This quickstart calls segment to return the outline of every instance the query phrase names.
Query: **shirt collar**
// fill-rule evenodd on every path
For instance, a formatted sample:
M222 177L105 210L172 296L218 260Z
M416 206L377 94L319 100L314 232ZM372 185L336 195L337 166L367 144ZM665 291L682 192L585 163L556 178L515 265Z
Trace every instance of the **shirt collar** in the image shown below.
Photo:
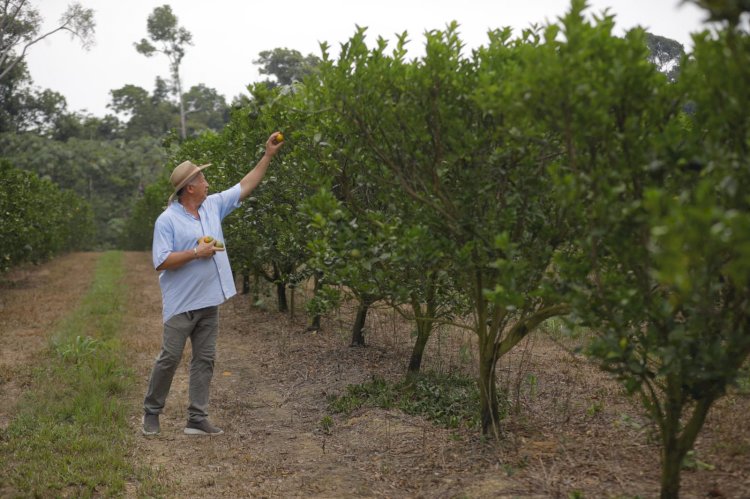
M184 214L192 219L197 219L178 201L180 200L174 200L172 203L172 207L177 210L179 212ZM203 204L201 204L198 208L199 213L203 206Z

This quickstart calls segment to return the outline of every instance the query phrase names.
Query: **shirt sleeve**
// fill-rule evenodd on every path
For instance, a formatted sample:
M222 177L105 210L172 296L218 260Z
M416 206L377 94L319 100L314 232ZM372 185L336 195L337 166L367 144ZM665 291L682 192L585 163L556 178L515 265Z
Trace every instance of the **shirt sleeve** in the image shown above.
M166 260L170 253L174 251L174 245L173 228L171 223L163 217L159 217L155 223L152 250L152 256L154 268L156 269Z
M233 211L241 205L240 194L241 196L241 185L238 183L230 188L217 194L216 197L220 219L222 220Z

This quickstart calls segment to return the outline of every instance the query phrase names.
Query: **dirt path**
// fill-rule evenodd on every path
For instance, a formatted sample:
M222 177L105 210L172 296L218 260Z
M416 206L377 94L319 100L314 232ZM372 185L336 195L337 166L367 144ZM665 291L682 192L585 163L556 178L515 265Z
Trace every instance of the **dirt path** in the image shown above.
M304 320L294 322L279 314L249 308L246 298L239 296L222 306L218 356L211 397L211 419L226 432L218 437L188 437L182 434L186 415L189 351L178 370L162 421L162 433L159 437L138 439L136 454L152 467L162 470L162 477L173 489L176 497L308 497L434 496L458 487L461 491L464 463L454 464L454 455L463 444L451 439L451 433L416 418L373 409L336 424L330 434L321 427L321 419L327 415L326 394L344 392L346 385L367 380L380 366L386 354L379 348L351 349L335 335L304 333ZM128 253L129 285L133 300L144 300L142 316L137 317L126 336L136 346L138 370L145 388L153 357L158 353L161 332L159 288L147 257ZM493 479L492 497L507 484L503 480ZM139 414L133 414L133 431L139 431ZM138 408L141 400L133 400Z
M122 337L139 380L131 399L134 462L153 468L174 497L567 497L576 490L586 497L658 496L658 452L653 427L642 417L638 406L623 396L618 386L586 361L568 354L539 334L498 365L501 386L509 386L517 411L507 416L501 443L485 443L473 432L441 429L422 419L393 410L360 409L348 417L328 414L327 395L344 393L347 385L368 380L374 375L395 380L402 375L411 343L408 328L386 311L373 310L368 321L368 348L348 348L349 316L324 319L325 333L306 333L304 319L292 320L277 313L250 307L247 297L237 296L222 307L217 360L211 398L211 419L227 433L216 437L193 437L182 434L186 415L189 348L177 373L162 421L162 435L150 438L140 436L141 403L148 376L161 342L161 304L157 278L147 253L125 253L129 310ZM73 254L16 275L0 288L2 354L0 358L0 423L6 424L24 384L23 373L35 354L46 346L49 327L74 305L88 286L98 254ZM724 399L712 414L695 450L701 462L683 473L683 498L715 497L750 498L750 428L745 417L750 411L750 396L736 395ZM424 362L424 369L472 372L472 337L445 331L431 340ZM325 430L322 419L331 415L333 426ZM129 484L128 496L136 496L136 484Z

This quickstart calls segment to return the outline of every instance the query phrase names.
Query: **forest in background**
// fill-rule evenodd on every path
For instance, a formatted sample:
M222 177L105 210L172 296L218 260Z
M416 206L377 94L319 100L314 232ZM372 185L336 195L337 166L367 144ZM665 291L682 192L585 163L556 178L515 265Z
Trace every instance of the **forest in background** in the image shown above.
M40 36L40 13L27 3L16 13L12 8L19 2L5 2L0 12L0 159L5 173L15 168L38 178L31 180L27 174L7 173L7 180L15 179L0 196L0 208L15 215L4 220L0 234L24 239L23 251L11 247L0 249L1 269L23 261L41 261L63 249L144 249L150 245L150 228L139 227L131 221L131 214L142 214L144 193L168 189L169 162L181 143L206 133L219 132L229 120L232 109L239 109L250 99L239 94L230 102L215 90L199 82L183 90L176 53L184 54L191 43L189 31L179 26L177 17L168 5L156 8L150 17L150 42L144 39L134 49L149 57L149 43L165 47L170 61L168 77L155 76L154 87L150 90L129 83L110 91L109 113L102 117L69 109L64 94L36 87L22 55L24 44ZM289 84L299 79L316 64L317 58L285 47L260 52L255 62L269 78L263 83L270 87ZM34 237L31 232L50 232L42 228L59 225L44 214L67 208L50 204L55 191L69 191L85 209L86 216L78 215L65 239L76 239L75 247ZM70 8L66 29L86 43L94 36L92 11ZM47 200L45 209L33 210L28 206ZM31 195L35 188L41 193L38 198ZM161 208L155 205L148 213Z

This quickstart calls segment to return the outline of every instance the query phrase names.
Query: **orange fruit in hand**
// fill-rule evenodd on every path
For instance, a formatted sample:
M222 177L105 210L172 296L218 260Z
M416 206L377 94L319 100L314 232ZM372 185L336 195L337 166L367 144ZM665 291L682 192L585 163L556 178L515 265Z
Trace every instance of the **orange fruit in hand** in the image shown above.
M284 141L284 137L282 133L280 132L275 136L274 141L274 143L278 144Z
M211 236L206 236L198 238L198 243L205 242L205 243L209 243L213 241L215 239Z

